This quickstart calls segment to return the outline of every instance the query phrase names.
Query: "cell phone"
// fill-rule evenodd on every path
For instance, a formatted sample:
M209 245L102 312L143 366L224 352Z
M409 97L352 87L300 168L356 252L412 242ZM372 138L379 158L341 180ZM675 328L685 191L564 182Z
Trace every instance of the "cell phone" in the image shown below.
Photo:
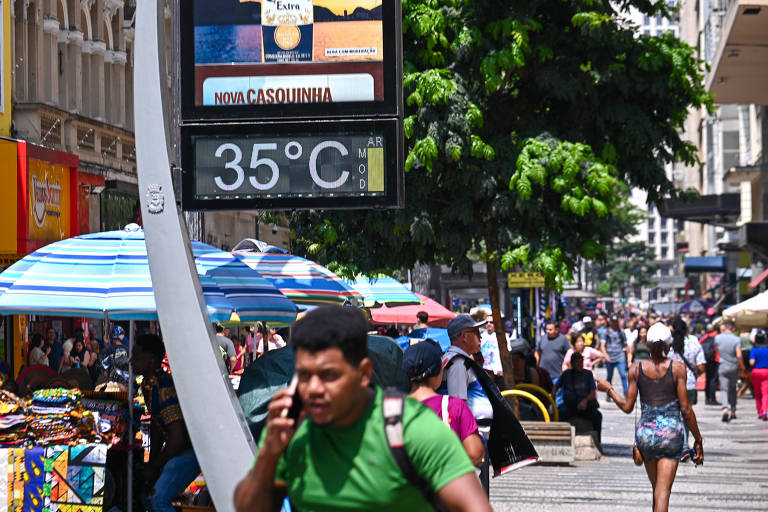
M703 461L699 462L696 462L694 458L695 457L697 453L695 449L696 448L690 448L689 451L690 460L693 461L695 466L703 465Z
M297 392L298 376L294 374L288 388L292 393L292 403L290 407L284 409L281 413L281 417L287 417L292 418L295 422L298 421L300 414L303 408L303 404L301 399Z

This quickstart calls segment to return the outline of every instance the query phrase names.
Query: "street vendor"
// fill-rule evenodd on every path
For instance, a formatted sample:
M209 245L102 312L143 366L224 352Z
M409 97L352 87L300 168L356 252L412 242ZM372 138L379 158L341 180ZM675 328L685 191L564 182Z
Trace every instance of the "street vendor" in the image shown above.
M185 489L200 473L200 468L191 444L171 375L163 369L162 364L165 354L164 344L158 335L145 334L136 338L132 352L130 361L135 373L143 376L142 390L148 412L151 416L150 441L150 454L149 461L144 470L144 477L153 490L150 500L152 512L173 512L172 500Z

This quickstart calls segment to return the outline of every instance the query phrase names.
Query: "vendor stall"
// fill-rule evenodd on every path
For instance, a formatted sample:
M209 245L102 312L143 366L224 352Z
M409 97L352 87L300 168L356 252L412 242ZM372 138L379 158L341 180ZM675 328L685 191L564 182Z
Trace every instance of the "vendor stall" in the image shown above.
M43 510L46 498L50 504L48 510L100 510L113 501L122 510L137 510L133 494L134 452L141 449L133 419L142 417L133 413L133 378L128 376L129 366L125 357L126 394L121 386L106 387L114 393L90 394L61 375L40 374L39 383L24 388L35 393L26 401L12 396L17 418L11 418L6 433L0 419L0 439L6 434L7 446L14 446L25 452L11 452L12 466L21 468L21 458L29 453L39 474L50 473L51 481L28 479L10 493L10 500L22 500L24 510ZM157 316L143 233L139 226L131 225L124 230L78 236L48 245L23 258L0 275L0 313L26 315L55 315L104 319L109 333L109 320L129 320L128 345L133 341L136 320L156 320ZM212 321L226 321L236 311L244 320L290 323L296 317L296 307L270 283L236 257L208 245L192 241L192 247L209 316ZM101 484L108 490L111 481L114 499L105 492L100 504L98 497L86 500L81 495L77 508L55 505L69 502L54 499L51 483L58 456L72 462L73 450L79 454L77 446L104 446L104 467L117 470L102 472ZM58 453L56 446L69 447L67 457ZM34 482L41 483L48 495L39 493ZM76 474L95 475L99 472L76 470ZM13 480L21 478L22 473L12 472ZM55 498L71 499L57 491ZM68 462L67 469L80 467ZM134 459L143 462L143 453ZM0 456L0 478L3 473Z
M0 391L0 510L51 511L63 511L100 512L112 504L115 492L115 482L109 470L108 454L110 447L125 446L127 427L127 402L118 397L92 394L86 398L80 390L61 388L36 390L30 399L25 400L7 391Z

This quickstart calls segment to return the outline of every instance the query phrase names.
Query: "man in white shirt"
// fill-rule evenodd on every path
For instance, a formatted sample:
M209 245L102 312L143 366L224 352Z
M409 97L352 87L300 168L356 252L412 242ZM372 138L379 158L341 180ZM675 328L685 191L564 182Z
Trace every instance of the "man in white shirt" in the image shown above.
M491 314L486 317L485 331L481 335L481 351L484 359L483 368L491 372L495 375L501 375L503 373L499 347L494 327L493 318Z
M624 332L627 342L627 346L631 349L636 341L638 336L638 330L636 327L636 322L634 319L626 320ZM628 361L628 366L632 361L632 356L630 350Z

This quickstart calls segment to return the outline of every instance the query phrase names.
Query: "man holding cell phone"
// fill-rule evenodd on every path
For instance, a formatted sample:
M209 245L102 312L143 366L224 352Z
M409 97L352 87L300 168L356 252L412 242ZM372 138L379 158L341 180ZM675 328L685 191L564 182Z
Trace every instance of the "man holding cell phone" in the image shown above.
M391 441L385 432L385 418L391 397L371 384L372 364L367 355L367 322L361 312L353 308L325 306L311 311L292 327L290 344L296 353L296 385L277 392L269 406L268 419L259 444L260 450L255 465L238 485L234 498L237 511L279 510L285 497L298 510L391 510L394 505L403 510L427 510L431 506L421 487L406 476L393 455ZM474 473L474 468L456 435L430 410L414 400L405 397L399 402L402 406L402 446L416 471L447 509L459 511L490 511L490 505ZM298 397L303 402L303 408L298 415L290 411Z

